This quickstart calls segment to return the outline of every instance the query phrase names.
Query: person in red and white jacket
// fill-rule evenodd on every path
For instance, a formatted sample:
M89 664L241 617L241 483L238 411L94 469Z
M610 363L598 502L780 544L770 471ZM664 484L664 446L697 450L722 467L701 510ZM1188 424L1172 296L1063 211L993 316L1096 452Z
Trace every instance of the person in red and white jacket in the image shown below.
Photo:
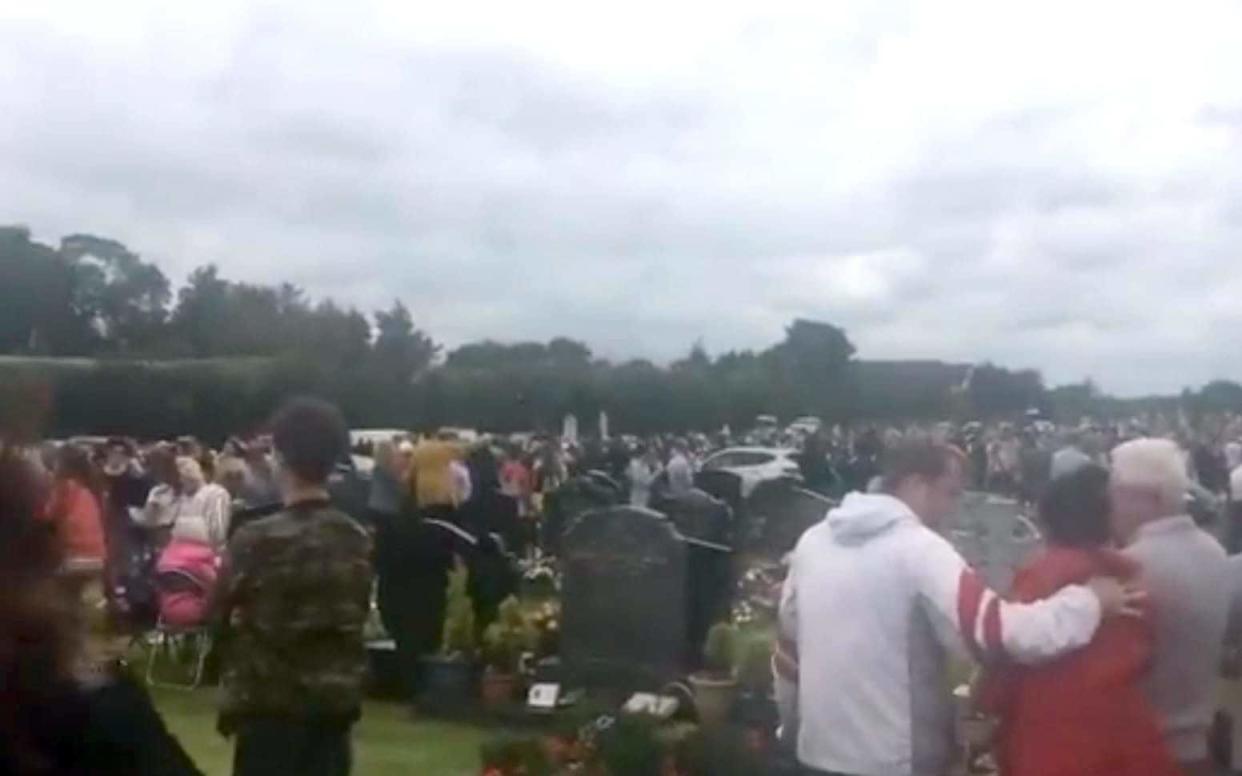
M791 556L780 607L780 637L774 663L783 737L794 740L799 761L809 772L855 776L938 776L947 772L953 756L953 708L946 671L948 651L967 651L982 660L1003 654L1023 664L1044 661L1089 644L1104 616L1137 614L1142 592L1106 577L1065 588L1047 600L1026 604L1009 603L990 590L937 529L957 511L965 477L966 458L951 446L920 439L905 441L886 453L879 494L853 493L801 537Z

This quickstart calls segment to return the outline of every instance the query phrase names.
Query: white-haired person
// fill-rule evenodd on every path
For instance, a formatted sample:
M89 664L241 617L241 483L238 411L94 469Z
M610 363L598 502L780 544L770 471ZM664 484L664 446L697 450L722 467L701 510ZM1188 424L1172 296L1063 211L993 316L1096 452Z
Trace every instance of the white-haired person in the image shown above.
M227 543L232 506L232 499L228 491L220 485L206 481L202 468L196 460L187 456L176 458L176 465L181 487L181 493L185 500L177 519L179 522L184 515L201 518L206 528L209 544L216 553L222 552Z
M1155 641L1152 663L1144 688L1160 717L1168 747L1189 776L1211 773L1207 734L1214 714L1219 670L1230 602L1230 576L1225 552L1216 539L1198 527L1187 511L1186 496L1189 483L1184 452L1171 440L1144 438L1121 444L1112 453L1111 491L1114 531L1126 554L1139 563L1155 617Z

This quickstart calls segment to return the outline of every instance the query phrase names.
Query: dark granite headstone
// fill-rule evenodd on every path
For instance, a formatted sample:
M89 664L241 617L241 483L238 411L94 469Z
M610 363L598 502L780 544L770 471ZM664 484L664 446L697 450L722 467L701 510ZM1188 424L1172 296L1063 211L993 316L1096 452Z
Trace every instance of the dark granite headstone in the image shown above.
M630 690L659 688L666 682L681 675L688 636L688 603L687 546L666 516L648 509L619 506L589 511L577 517L565 530L562 543L563 576L561 652L570 682Z
M542 527L542 543L545 551L560 555L562 535L572 521L586 511L623 503L624 495L614 483L610 484L588 474L570 479L549 495Z
M687 493L676 496L661 494L652 497L651 508L668 516L680 534L684 537L731 547L732 543L732 514L727 504L698 489L693 489Z
M746 503L747 522L744 548L772 558L779 558L793 549L803 532L820 521L834 505L833 501L822 495L802 488L796 479L782 478L759 483L752 492Z
M733 513L734 520L738 520L742 512L743 504L742 492L743 488L742 478L734 472L723 470L704 470L696 473L694 477L694 486L728 505Z
M654 500L653 508L667 515L686 542L689 594L687 664L697 667L706 633L712 624L728 618L733 594L733 559L732 514L727 505L702 491L695 489L676 497L663 496Z

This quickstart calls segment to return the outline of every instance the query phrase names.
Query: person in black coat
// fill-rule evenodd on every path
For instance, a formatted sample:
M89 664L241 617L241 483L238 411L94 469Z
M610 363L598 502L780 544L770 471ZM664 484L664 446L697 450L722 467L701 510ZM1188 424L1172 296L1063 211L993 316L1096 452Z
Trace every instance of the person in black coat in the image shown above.
M132 625L140 625L154 620L154 598L141 596L142 585L134 583L150 570L144 562L145 536L130 517L130 509L142 509L154 484L138 464L131 445L123 438L108 439L102 468L104 488L103 517L107 549L106 572L108 600L114 615Z
M479 634L496 618L499 605L506 597L517 592L517 577L512 552L522 541L517 501L501 491L498 461L489 448L481 447L471 453L468 460L473 482L471 498L459 509L460 526L477 541L467 548L464 555L469 572L468 591L471 597L475 614L475 624Z

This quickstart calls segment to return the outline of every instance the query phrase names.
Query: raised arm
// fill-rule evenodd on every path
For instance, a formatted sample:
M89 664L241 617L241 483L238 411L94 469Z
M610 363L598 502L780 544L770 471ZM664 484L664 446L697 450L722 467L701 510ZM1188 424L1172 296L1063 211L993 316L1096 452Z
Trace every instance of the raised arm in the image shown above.
M1021 663L1040 663L1086 645L1091 640L1100 624L1103 613L1100 596L1089 586L1073 586L1065 588L1052 597L1035 603L1023 604L1007 602L986 586L981 578L943 537L928 531L905 558L908 573L928 614L951 627L937 630L956 632L971 652L981 659L1004 654Z

